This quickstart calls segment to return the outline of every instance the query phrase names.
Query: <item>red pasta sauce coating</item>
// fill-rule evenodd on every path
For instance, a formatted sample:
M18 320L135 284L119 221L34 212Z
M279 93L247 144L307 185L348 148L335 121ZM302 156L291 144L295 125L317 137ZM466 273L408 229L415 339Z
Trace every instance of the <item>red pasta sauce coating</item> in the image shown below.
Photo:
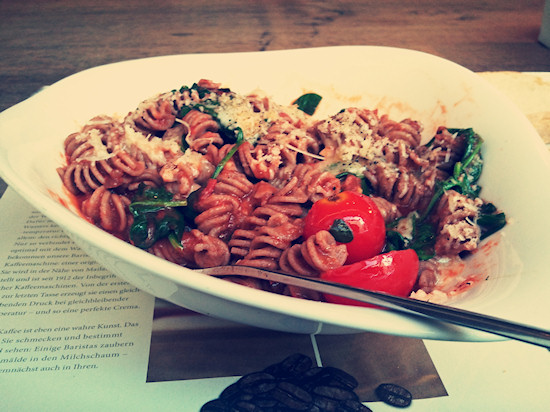
M444 127L437 129L430 146L422 144L423 125L412 119L396 121L371 109L350 107L324 119L317 119L289 106L280 106L262 94L240 95L210 80L201 79L194 86L160 94L145 100L121 119L104 115L94 117L78 131L69 135L64 142L66 164L57 169L64 186L74 196L83 216L95 225L131 243L130 232L135 220L130 205L150 189L165 190L176 201L187 201L185 227L178 239L167 237L157 239L145 250L159 257L180 265L196 268L230 264L254 266L307 276L319 276L322 272L344 265L347 256L345 246L339 245L329 231L322 231L304 241L303 220L313 202L347 191L362 193L366 184L387 225L406 218L413 212L423 213L434 194L437 182L446 179L464 152L464 139ZM452 257L477 248L481 234L476 223L481 202L449 190L435 206L431 221L437 228L436 253ZM231 278L235 282L304 298L321 298L317 295L299 289L256 281ZM434 259L421 264L417 287L428 293L436 287L438 269ZM240 131L244 142L235 140ZM221 172L212 178L217 167Z

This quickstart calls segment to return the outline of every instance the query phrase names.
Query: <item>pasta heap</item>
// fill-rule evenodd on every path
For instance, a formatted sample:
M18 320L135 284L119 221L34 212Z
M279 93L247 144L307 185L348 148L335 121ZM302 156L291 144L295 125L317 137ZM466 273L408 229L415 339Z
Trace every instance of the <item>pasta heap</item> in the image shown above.
M489 234L480 222L488 217L501 216L492 205L480 200L477 182L482 162L479 150L480 138L469 129L449 129L442 126L427 144L421 145L421 123L408 119L397 122L373 110L351 107L321 121L307 114L296 105L280 106L261 94L240 95L209 80L201 80L194 85L158 95L144 101L124 118L103 115L95 117L77 132L67 136L64 145L67 164L57 169L64 185L78 201L82 215L97 226L157 256L186 267L199 268L230 264L254 266L307 276L317 276L324 271L341 266L346 262L346 249L326 230L305 240L302 235L304 218L313 202L343 191L353 191L370 195L380 210L387 225L387 250L414 247L423 261L416 289L429 294L437 288L438 261L443 257L455 257L475 250L483 236ZM320 299L311 293L288 286L235 277L231 280L254 287L300 297Z

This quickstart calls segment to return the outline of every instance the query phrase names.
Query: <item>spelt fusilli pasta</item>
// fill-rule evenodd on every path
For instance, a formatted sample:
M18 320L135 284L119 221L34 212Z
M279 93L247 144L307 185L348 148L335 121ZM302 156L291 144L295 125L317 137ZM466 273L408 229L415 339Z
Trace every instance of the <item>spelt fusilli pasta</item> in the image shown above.
M433 252L421 264L416 288L428 294L437 288L438 259L475 251L482 236L478 220L486 203L480 198L477 183L482 162L475 134L465 129L452 129L442 126L423 143L421 122L411 119L395 120L375 110L350 106L323 120L306 114L293 105L281 106L262 94L241 95L209 80L201 80L196 84L147 98L122 119L104 115L95 117L63 141L66 164L57 169L64 185L78 201L83 216L95 225L159 257L180 265L196 268L229 264L255 266L306 276L318 276L325 271L345 265L348 254L345 244L327 229L308 237L304 236L304 219L315 202L346 192L360 193L371 197L388 227L386 250L396 247L414 248L422 230L422 247L429 246ZM318 299L319 295L302 290L250 279L230 278L234 282L300 297ZM433 228L428 237L426 227Z

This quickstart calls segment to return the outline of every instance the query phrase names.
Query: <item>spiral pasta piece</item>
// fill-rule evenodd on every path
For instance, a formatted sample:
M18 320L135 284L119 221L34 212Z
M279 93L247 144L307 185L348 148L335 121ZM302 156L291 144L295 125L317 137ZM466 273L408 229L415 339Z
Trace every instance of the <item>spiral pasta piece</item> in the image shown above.
M307 197L312 203L323 198L333 196L341 191L341 183L339 179L331 173L318 167L319 164L299 164L296 168L293 174L299 185L304 190Z
M302 217L304 213L304 209L299 202L294 202L297 198L292 195L285 195L281 193L277 193L271 197L266 204L256 207L250 217L249 222L254 223L258 226L261 225L265 225L268 220L274 215L279 214L283 215L291 219L296 219Z
M145 171L145 164L137 160L127 153L121 151L107 159L95 161L83 160L73 162L64 168L58 169L58 172L66 188L75 195L91 193L101 186L105 185L109 188L117 187L129 183L133 177L139 176Z
M239 228L234 231L228 243L230 247L231 252L234 257L242 257L246 256L250 249L252 242L256 237L261 229L266 226L271 219L276 216L284 217L290 220L293 224L301 226L302 222L298 217L302 215L303 211L298 205L289 209L282 204L270 204L255 208L252 214L244 218Z
M64 141L65 154L69 162L76 161L82 159L95 159L108 157L120 143L124 135L124 130L120 122L109 116L97 116L93 118L77 132L70 134Z
M226 244L218 238L207 235L195 229L183 234L181 241L181 247L177 247L172 244L169 239L165 238L158 240L148 251L153 254L164 259L177 264L198 268L204 268L216 266L225 265L229 262L229 251Z
M251 94L247 96L247 97L255 113L256 112L264 112L270 109L271 104L270 99L266 96L261 96L257 94Z
M220 147L213 145L209 145L204 156L212 165L218 165L234 147L234 144L226 144ZM226 163L224 167L224 171L244 171L238 168L235 162L235 156L232 156Z
M166 163L159 171L159 175L164 183L164 187L170 192L173 193L176 199L187 197L206 183L214 170L214 166L209 162L205 156L195 152L190 152L181 158Z
M438 234L436 239L435 248L436 253L440 255L454 255L464 251L471 251L477 248L480 238L480 230L479 226L475 224L479 213L479 208L483 202L479 199L472 199L453 190L449 190L443 194L438 204L435 216L438 222Z
M350 191L358 193L363 193L363 190L361 180L358 176L351 174L347 174L341 183L341 187L342 191Z
M266 181L273 180L281 165L282 160L280 147L277 145L273 145L259 144L254 146L249 142L245 142L238 148L238 153L240 164L246 174L257 179L268 180Z
M439 127L430 146L425 148L423 155L432 165L442 172L440 178L444 179L451 173L455 163L462 158L465 147L465 140L463 136L459 134L454 134L444 127Z
M295 118L285 113L279 113L278 119L272 122L265 134L261 135L255 143L241 146L239 153L239 158L244 171L250 176L271 181L277 185L284 184L290 177L294 169L298 163L310 163L318 160L319 144L317 139L303 123L300 118Z
M127 197L108 191L103 185L95 190L91 196L82 203L82 213L94 223L108 232L113 233L122 233L128 228L132 221L131 215L129 214L128 207L130 201Z
M227 238L233 230L232 217L239 208L239 202L229 195L225 196L218 196L214 199L212 199L211 207L204 211L199 216L195 218L195 223L200 231L210 235L219 237L223 239Z
M245 225L242 227L234 231L228 243L230 249L231 255L235 260L244 258L249 252L252 242L255 238L257 234L255 229L259 225L253 224L248 225L250 226ZM246 220L250 221L250 218L246 219Z
M200 153L206 153L207 149L210 145L215 145L220 146L224 144L222 137L217 133L219 129L218 123L209 114L196 110L190 110L181 120L182 124L186 126L188 130L185 140L191 149Z
M175 248L167 237L156 241L148 250L148 252L158 257L176 264L181 265L188 265L188 260L186 260L181 248Z
M230 249L232 254L235 258L244 258L250 250L253 241L258 235L258 231L267 225L269 221L277 221L285 219L301 228L303 222L300 218L304 215L304 210L301 204L308 200L306 195L299 188L297 179L294 179L281 189L277 189L273 186L265 182L260 182L255 185L253 190L250 195L252 210L242 221L239 227L233 234L229 242Z
M189 232L185 232L181 241L183 250L187 256L187 259L190 265L202 268L225 265L229 262L230 255L227 245L220 239L216 237L205 234L195 229Z
M128 120L134 123L137 128L146 132L153 132L164 131L170 128L174 123L176 116L172 103L162 95L143 101L134 112L130 114Z
M419 170L429 165L430 164L429 160L425 159L405 142L400 140L393 142L387 142L382 146L381 151L382 158L387 164L391 164L402 167L406 167L412 170Z
M418 122L410 119L406 119L399 122L390 119L388 115L382 115L378 121L377 134L388 139L393 142L397 142L400 141L405 143L408 147L415 148L420 144L422 138L421 134L422 130L422 125Z
M350 139L356 140L374 136L378 127L378 117L377 112L365 109L352 108L348 108L323 121L318 122L314 127L314 131L324 149L320 153L327 157L333 157L339 147L343 145L356 145L356 142L351 142Z
M272 123L265 134L259 138L258 142L266 144L277 144L284 148L294 149L295 152L305 156L299 160L307 163L316 157L307 155L318 155L320 148L319 141L312 130L308 127L304 127L303 122L299 119L293 119L282 114L280 118Z
M426 186L418 176L404 167L395 167L382 163L378 163L365 171L364 175L371 185L377 195L393 203L401 208L410 210L419 209L423 210L427 205L433 193L433 187Z
M211 192L205 190L201 195L195 206L200 213L195 219L195 223L199 230L207 234L225 239L231 236L234 230L239 226L241 221L246 217L246 204L243 200L248 193L252 190L253 186L244 175L238 172L224 170L219 176Z
M282 270L288 273L311 277L316 276L322 272L342 266L345 262L347 258L347 250L345 245L338 245L332 235L327 231L319 231L315 235L311 236L304 242L300 244L296 244L285 250L282 255L279 263Z
M162 178L156 169L145 169L143 173L138 176L134 177L131 182L129 182L126 188L131 191L134 191L138 189L140 185L144 185L149 187L160 188L163 184L163 180Z
M64 141L65 153L69 160L73 161L81 157L86 157L95 153L94 147L92 143L87 140L89 139L82 138L82 133L76 132L69 135Z
M196 105L208 100L215 99L216 95L227 92L227 90L220 89L221 84L210 80L202 79L195 85L198 87L183 87L179 90L166 93L165 96L170 99L176 112L180 112L184 108L194 107ZM198 91L200 87L201 92Z
M393 203L381 197L371 196L371 198L379 209L386 224L392 222L403 215L401 213L398 207Z
M301 222L291 221L285 215L280 214L272 216L268 221L266 225L260 226L256 231L250 243L248 252L244 258L236 262L236 264L258 267L275 270L279 266L278 262L283 250L289 247L290 243L298 238L302 232Z
M304 128L302 122L293 120L285 117L283 117L272 124L265 135L261 137L259 141L263 143L277 143L283 146L291 146L297 149L298 153L306 154L303 160L307 162L312 159L307 157L307 154L318 154L320 146L318 140L309 128Z

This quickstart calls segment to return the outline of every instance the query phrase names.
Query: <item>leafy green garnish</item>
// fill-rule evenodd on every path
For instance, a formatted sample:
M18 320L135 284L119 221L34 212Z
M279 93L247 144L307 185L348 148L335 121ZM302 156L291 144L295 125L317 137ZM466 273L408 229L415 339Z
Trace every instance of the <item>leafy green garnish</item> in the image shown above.
M420 260L427 260L435 256L434 246L436 238L435 227L431 224L427 222L422 222L417 220L413 214L413 227L412 238L410 242L409 247L415 250Z
M214 118L216 115L215 107L219 105L218 101L215 99L209 98L198 102L194 102L189 105L182 106L178 114L178 118L182 118L188 113L192 110L198 110L206 113L212 115ZM196 91L200 99L203 99L212 92L208 89L200 86L195 83L190 87L186 86L182 86L179 91L181 93L188 91Z
M481 155L481 149L483 141L481 137L470 128L468 129L447 129L452 133L456 133L465 137L465 148L464 153L460 161L456 162L453 169L453 174L444 181L440 181L436 182L436 190L426 209L420 218L421 221L425 220L446 190L454 190L463 195L473 198L478 197L481 188L476 184L482 172L483 162Z
M242 130L239 126L235 129L236 135L236 143L220 162L217 166L212 176L212 179L216 179L224 168L226 163L228 162L238 149L240 145L244 142L244 138Z
M320 102L323 98L321 96L315 93L308 93L303 95L296 99L293 103L297 105L298 109L304 112L309 115L313 115Z
M238 142L238 137L236 131L238 129L224 124L220 121L217 110L219 103L216 96L199 101L191 103L185 106L182 106L178 114L178 118L184 118L190 111L195 110L208 114L218 123L218 131L217 131L222 138L225 144L230 144ZM180 92L188 90L196 90L201 100L211 92L209 89L199 86L195 83L190 87L184 86L180 88ZM183 138L181 146L183 152L189 147ZM229 92L228 88L223 90L225 90Z
M216 100L207 99L199 103L194 103L186 106L182 106L178 114L178 118L182 118L192 110L197 110L205 113L210 115L215 118L217 118L217 114L215 109L219 104Z
M141 200L169 201L171 201L174 195L163 187L157 188L153 187L149 187L143 184L140 184L135 198Z
M451 133L455 133L459 136L464 139L464 152L460 160L455 163L452 175L445 180L436 182L436 190L426 209L414 224L414 227L417 232L416 236L420 235L414 250L425 242L425 247L420 246L421 249L429 250L431 241L435 241L435 235L434 228L430 229L423 226L428 225L427 218L445 191L452 190L471 198L475 198L479 196L481 188L477 183L481 175L483 167L483 160L481 154L481 149L483 142L482 138L470 128L466 129L447 129ZM490 203L486 203L481 206L476 223L480 228L481 232L480 239L483 239L499 230L506 225L506 217L504 213L498 212L495 206Z
M387 228L386 231L386 238L385 251L402 250L407 248L406 246L408 242L406 242L405 238L398 232L394 230Z
M436 237L435 228L431 223L420 221L415 213L411 217L412 231L411 238L406 238L394 229L402 218L397 219L386 226L386 251L397 250L411 249L415 250L420 260L427 260L435 256L434 248Z
M132 213L134 220L130 228L129 233L130 239L134 245L143 249L149 248L158 240L172 235L179 239L183 233L185 226L185 220L183 215L176 208L187 206L187 201L172 201L173 195L164 189L150 188L145 189L142 185L139 192L136 196L136 200L129 205L130 212Z
M190 87L186 86L182 86L179 91L182 93L185 91L189 91L194 90L198 92L199 98L203 98L212 91L207 88L200 86L196 83L195 83Z
M363 176L358 176L356 174L349 172L343 172L336 175L336 178L342 181L349 175L352 175L357 177L360 179L360 183L361 189L363 194L368 196L373 194L374 192L372 185L366 178L363 174Z
M342 243L348 243L353 241L354 237L352 229L349 226L343 219L335 219L333 223L329 229L329 231L336 241Z
M481 206L480 211L477 222L481 230L481 239L483 239L498 231L506 225L506 215L502 212L498 212L497 208L491 203L486 203Z

